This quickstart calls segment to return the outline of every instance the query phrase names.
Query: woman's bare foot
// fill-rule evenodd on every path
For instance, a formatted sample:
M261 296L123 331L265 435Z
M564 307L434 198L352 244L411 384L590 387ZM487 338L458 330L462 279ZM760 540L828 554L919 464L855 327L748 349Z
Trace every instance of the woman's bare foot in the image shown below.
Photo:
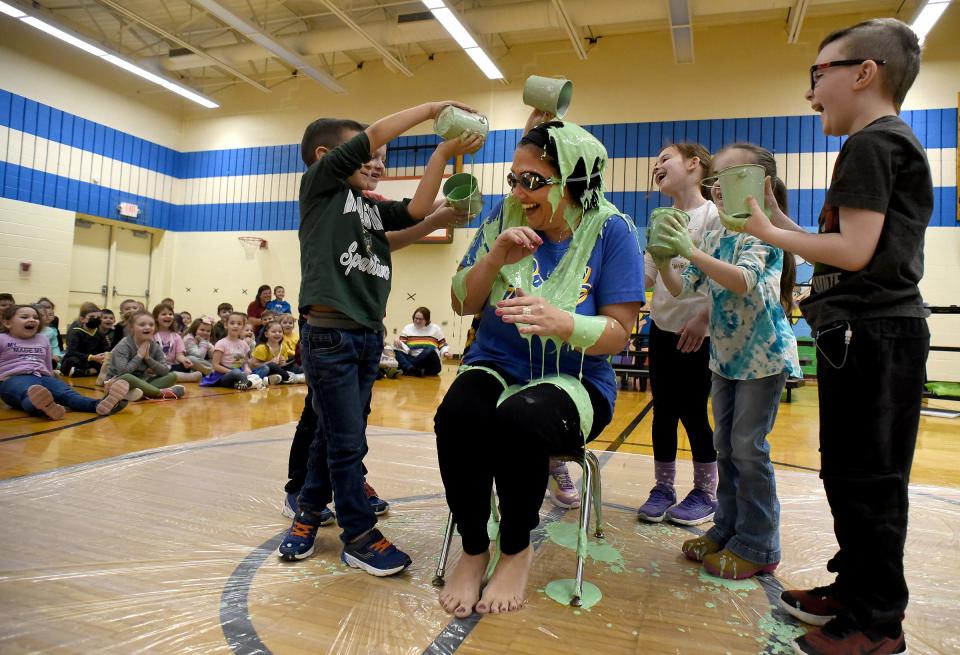
M490 581L485 588L476 609L480 614L509 612L519 610L526 603L525 594L529 573L533 560L533 547L528 545L526 549L513 555L501 555L495 571Z
M472 614L480 596L480 588L489 560L489 553L483 553L479 555L469 555L463 552L456 565L447 577L445 584L439 596L440 605L448 612L459 618L464 618Z

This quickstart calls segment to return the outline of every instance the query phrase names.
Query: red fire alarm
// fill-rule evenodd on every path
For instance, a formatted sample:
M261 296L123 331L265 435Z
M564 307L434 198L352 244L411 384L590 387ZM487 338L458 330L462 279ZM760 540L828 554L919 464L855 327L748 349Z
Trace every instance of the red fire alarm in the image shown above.
M29 274L31 270L32 265L32 261L20 261L19 264L19 269L21 274Z

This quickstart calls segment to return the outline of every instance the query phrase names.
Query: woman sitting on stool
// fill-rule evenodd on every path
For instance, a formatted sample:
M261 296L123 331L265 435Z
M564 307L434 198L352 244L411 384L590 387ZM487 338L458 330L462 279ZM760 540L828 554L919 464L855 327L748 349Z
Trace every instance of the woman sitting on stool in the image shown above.
M425 307L418 307L413 314L413 322L404 327L395 342L395 355L400 368L404 374L418 377L439 375L442 367L441 358L447 359L451 357L447 343L440 327L430 322L430 310Z
M575 453L599 434L611 419L617 384L608 356L623 350L644 297L642 255L633 222L604 198L602 177L607 157L604 146L580 126L552 121L529 130L516 149L507 181L512 193L481 226L453 281L453 307L460 315L482 314L475 340L464 357L464 363L434 417L439 461L448 504L462 539L463 552L440 595L441 606L456 616L513 611L522 607L533 554L529 534L538 524L552 455ZM498 541L501 557L481 597L480 589L490 556L487 529L494 480L499 500L501 519ZM529 124L544 116L535 112Z

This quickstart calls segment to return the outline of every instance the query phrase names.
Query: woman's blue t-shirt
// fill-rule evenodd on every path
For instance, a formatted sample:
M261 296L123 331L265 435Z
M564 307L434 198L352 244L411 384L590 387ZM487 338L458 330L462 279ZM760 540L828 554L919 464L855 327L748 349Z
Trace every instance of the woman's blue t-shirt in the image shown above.
M576 314L596 316L599 308L608 305L645 301L643 260L635 230L627 222L628 218L616 215L607 220L588 260L583 274ZM542 341L536 336L529 342L520 335L515 324L504 323L495 313L495 308L488 302L484 307L475 340L470 346L464 358L464 364L493 363L514 379L509 381L523 383L542 376L562 373L579 377L582 354L565 344L561 347L559 370L554 343L547 343L545 354ZM616 380L608 356L587 355L583 360L583 378L595 386L608 401L612 412L617 389ZM544 242L533 255L533 287L537 288L550 276L571 244L571 239L558 243L550 242L542 232L537 232ZM481 227L461 262L462 267L470 266L489 251L483 243ZM502 221L497 210L487 222ZM497 301L515 296L512 290Z

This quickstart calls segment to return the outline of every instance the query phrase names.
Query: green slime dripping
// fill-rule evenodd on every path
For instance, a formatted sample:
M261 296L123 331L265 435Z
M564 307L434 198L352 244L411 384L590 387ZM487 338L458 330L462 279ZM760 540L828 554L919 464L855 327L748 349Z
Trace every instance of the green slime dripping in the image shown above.
M545 586L545 594L554 601L565 606L569 606L574 595L575 585L575 580L571 579L552 580ZM602 597L602 593L599 588L587 581L583 581L581 600L583 609L589 609L598 603Z
M548 193L552 216L556 215L564 189L578 161L582 159L588 176L596 169L601 177L601 185L585 190L578 207L573 202L563 211L563 218L572 232L570 245L549 277L538 287L533 286L534 261L532 254L513 264L502 266L492 285L487 301L493 306L501 299L521 288L529 295L542 297L552 305L574 316L574 331L569 344L581 350L581 371L586 351L600 339L608 323L604 317L576 316L576 307L579 299L583 272L607 221L612 217L622 219L636 239L638 254L642 248L633 223L622 215L604 196L604 173L607 161L607 153L603 145L591 134L575 124L567 123L560 127L548 127L548 133L557 150L561 184L552 186ZM498 404L523 389L542 383L552 384L569 395L577 407L582 435L585 441L593 422L593 409L586 391L578 379L566 374L545 376L545 370L541 368L541 379L507 388L498 400ZM512 195L506 198L501 208L501 220L487 220L480 229L481 252L489 252L502 231L513 227L528 226L525 213L519 201ZM470 266L457 271L452 280L452 292L461 304L461 315L467 292L466 280ZM541 337L544 364L548 343L553 345L558 364L562 340L554 336ZM582 557L587 551L586 525L578 532L577 552ZM528 343L532 370L532 335L521 334ZM461 366L458 374L473 368L484 368ZM585 480L581 479L581 495L585 493ZM583 212L581 206L592 206L590 210ZM489 370L485 369L502 381L502 377ZM601 596L598 589L595 603Z

